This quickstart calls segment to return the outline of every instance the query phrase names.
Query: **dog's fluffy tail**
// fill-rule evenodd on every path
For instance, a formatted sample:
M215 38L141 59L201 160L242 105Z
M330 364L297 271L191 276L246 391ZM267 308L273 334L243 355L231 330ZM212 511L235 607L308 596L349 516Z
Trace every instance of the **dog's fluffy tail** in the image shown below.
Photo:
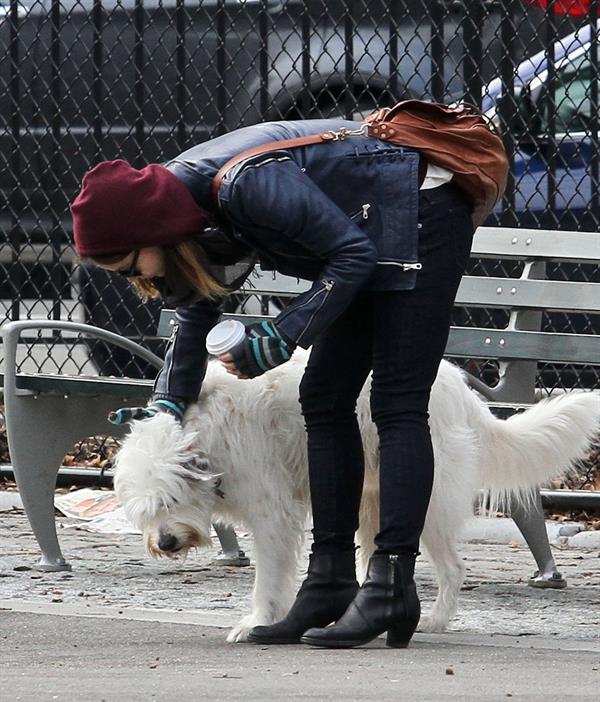
M488 507L492 510L499 508L514 494L525 503L531 498L534 488L554 477L565 474L584 456L593 437L598 434L600 415L600 397L594 392L571 392L557 398L542 401L527 411L502 421L488 414L487 431L483 431L482 462L482 485L489 493Z

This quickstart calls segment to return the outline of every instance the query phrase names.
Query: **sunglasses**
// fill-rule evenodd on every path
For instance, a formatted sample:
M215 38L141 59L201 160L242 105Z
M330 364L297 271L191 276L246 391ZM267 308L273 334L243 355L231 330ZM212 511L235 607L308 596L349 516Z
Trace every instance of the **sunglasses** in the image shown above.
M134 251L134 255L132 260L130 264L126 269L114 271L119 275L127 278L134 277L138 277L142 275L140 271L137 268L137 264L140 252L140 249Z

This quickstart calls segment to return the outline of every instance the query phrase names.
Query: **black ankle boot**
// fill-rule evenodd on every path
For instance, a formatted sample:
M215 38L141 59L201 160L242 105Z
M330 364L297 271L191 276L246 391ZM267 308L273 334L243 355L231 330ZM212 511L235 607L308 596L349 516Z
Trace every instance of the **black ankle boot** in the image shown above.
M300 642L315 646L338 648L354 647L365 644L387 631L387 646L402 648L407 647L420 619L420 605L414 581L415 555L402 555L376 554L370 559L367 578L345 613L336 624L323 628L315 628L305 631Z
M355 572L355 556L354 551L336 553L314 554L310 556L308 573L287 616L282 620L272 625L255 627L248 633L248 641L263 644L300 644L300 638L305 631L312 627L323 627L337 620L345 611L358 590Z

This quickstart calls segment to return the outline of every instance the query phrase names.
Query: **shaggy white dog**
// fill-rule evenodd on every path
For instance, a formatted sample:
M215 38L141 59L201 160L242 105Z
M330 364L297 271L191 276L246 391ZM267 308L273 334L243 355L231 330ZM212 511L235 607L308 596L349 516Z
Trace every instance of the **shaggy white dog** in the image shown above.
M298 388L308 354L300 351L287 363L257 379L243 382L226 373L218 362L211 362L199 401L187 411L184 429L167 413L134 423L116 460L115 490L129 518L142 532L150 555L172 557L211 543L211 521L244 525L253 533L256 572L251 611L229 634L228 641L243 641L252 626L272 623L286 615L298 587L298 565L303 545L309 502L305 430L298 400ZM464 521L472 514L475 491L486 487L495 505L514 492L526 500L533 487L568 469L585 451L598 426L600 401L594 393L570 393L505 420L497 420L465 383L460 369L443 361L433 388L430 403L430 423L435 455L435 480L422 541L434 564L438 581L438 595L432 610L420 620L420 631L442 631L456 612L458 596L465 570L455 546ZM369 416L369 380L359 398L358 411L365 452L366 474L358 538L363 574L378 526L378 442L376 430Z

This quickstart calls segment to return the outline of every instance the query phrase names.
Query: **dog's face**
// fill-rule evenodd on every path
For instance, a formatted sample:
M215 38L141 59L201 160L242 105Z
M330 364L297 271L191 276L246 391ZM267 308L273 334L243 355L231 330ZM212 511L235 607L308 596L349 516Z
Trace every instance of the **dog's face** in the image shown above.
M117 496L131 522L142 531L147 552L154 557L186 555L190 548L207 546L211 544L211 519L218 476L211 473L207 456L196 447L196 434L181 427L171 415L159 414L152 418L134 423L117 456L114 484Z
M152 557L170 557L185 556L190 548L206 547L211 545L211 538L210 534L213 490L209 483L205 485L202 478L180 478L188 483L186 496L178 499L172 494L163 494L159 500L148 495L136 495L123 502L126 514L135 526L143 532L143 538L146 550ZM203 482L196 485L197 479Z
M180 555L185 556L190 548L206 547L211 545L210 528L210 518L203 523L199 522L199 513L192 506L180 508L160 509L151 517L144 521L142 528L144 541L147 552L154 557L164 557L174 558Z

